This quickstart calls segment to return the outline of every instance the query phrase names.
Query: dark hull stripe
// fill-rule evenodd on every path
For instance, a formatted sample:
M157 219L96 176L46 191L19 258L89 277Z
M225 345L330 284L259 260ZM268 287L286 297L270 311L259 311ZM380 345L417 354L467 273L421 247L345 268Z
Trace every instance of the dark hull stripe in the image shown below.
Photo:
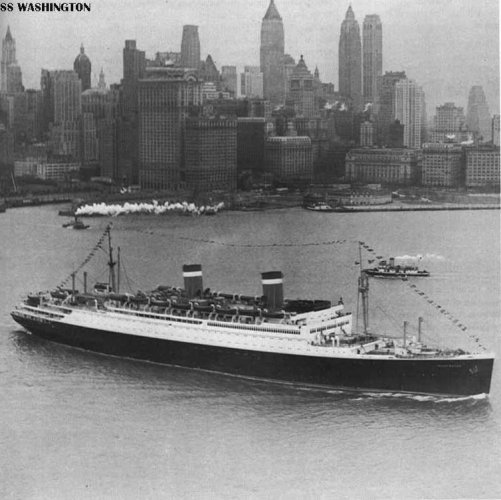
M493 359L409 360L390 359L383 360L365 359L328 358L228 348L122 334L53 322L40 323L26 318L14 317L17 322L34 334L42 338L71 346L106 354L237 375L247 377L273 380L301 385L318 386L340 389L464 396L489 393Z

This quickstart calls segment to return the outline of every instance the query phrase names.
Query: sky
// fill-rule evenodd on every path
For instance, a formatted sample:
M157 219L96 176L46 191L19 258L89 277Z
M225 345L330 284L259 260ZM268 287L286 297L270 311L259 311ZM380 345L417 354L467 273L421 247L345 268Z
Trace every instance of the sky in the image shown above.
M91 0L91 13L0 13L0 35L3 40L8 24L16 43L18 63L21 67L25 88L40 88L40 69L71 69L82 42L92 63L92 81L95 86L102 67L108 84L118 83L122 76L122 51L125 39L135 39L139 49L146 51L146 57L153 58L156 51L179 51L183 24L198 24L202 59L210 53L219 69L224 65L236 65L239 73L245 65L259 65L260 25L270 0ZM430 117L434 114L435 107L447 101L466 108L469 89L473 85L483 85L491 113L499 113L499 0L353 0L351 4L360 26L367 14L379 14L383 27L383 71L406 71L407 76L423 87ZM302 53L311 72L318 66L322 82L333 82L338 89L338 45L341 24L350 1L330 0L274 0L283 20L285 35L285 52L290 54L298 61Z

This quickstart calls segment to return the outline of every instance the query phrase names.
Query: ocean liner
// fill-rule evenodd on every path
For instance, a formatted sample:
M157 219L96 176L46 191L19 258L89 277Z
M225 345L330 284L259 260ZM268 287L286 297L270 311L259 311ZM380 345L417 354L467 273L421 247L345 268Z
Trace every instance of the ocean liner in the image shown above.
M465 396L489 393L494 359L493 354L429 348L421 342L421 320L417 338L408 338L406 332L400 340L371 332L368 328L368 278L361 266L358 284L364 327L357 333L352 324L352 314L346 311L342 300L334 304L327 300L298 300L284 299L282 273L278 271L262 272L262 295L254 296L215 292L203 287L202 268L199 264L183 265L184 287L160 286L148 293L126 294L119 291L119 273L115 277L115 266L120 263L119 252L116 261L111 243L111 234L108 226L100 241L108 241L109 282L97 284L88 291L84 272L84 291L79 293L75 288L75 272L71 273L72 287L30 294L11 312L13 319L34 335L52 341L105 354L305 386L355 391L428 394L454 396Z

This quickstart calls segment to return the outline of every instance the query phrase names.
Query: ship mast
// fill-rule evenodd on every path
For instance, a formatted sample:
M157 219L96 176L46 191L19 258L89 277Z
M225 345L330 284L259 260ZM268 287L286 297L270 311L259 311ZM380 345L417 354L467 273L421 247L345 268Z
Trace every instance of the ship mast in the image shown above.
M108 264L109 268L109 287L110 285L112 291L114 292L116 291L115 280L115 273L114 268L116 264L116 263L113 259L113 250L111 242L111 231L109 227L108 232L108 236L109 258Z
M358 280L358 294L362 301L362 312L363 332L366 336L368 332L369 320L368 314L369 302L369 283L368 276L363 269L362 260L362 253L361 244L359 241L359 260L360 274ZM357 320L358 318L358 300L357 302Z

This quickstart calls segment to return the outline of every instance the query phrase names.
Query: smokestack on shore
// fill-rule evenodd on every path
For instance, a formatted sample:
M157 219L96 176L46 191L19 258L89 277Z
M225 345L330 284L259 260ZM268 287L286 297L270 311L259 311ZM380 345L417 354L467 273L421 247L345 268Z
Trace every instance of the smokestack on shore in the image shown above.
M184 287L187 297L191 299L192 298L199 297L202 295L203 291L202 266L199 264L191 264L187 265L183 265L183 269Z
M266 304L268 309L281 309L283 306L283 276L281 271L271 271L262 273L262 278L263 294L266 299Z

